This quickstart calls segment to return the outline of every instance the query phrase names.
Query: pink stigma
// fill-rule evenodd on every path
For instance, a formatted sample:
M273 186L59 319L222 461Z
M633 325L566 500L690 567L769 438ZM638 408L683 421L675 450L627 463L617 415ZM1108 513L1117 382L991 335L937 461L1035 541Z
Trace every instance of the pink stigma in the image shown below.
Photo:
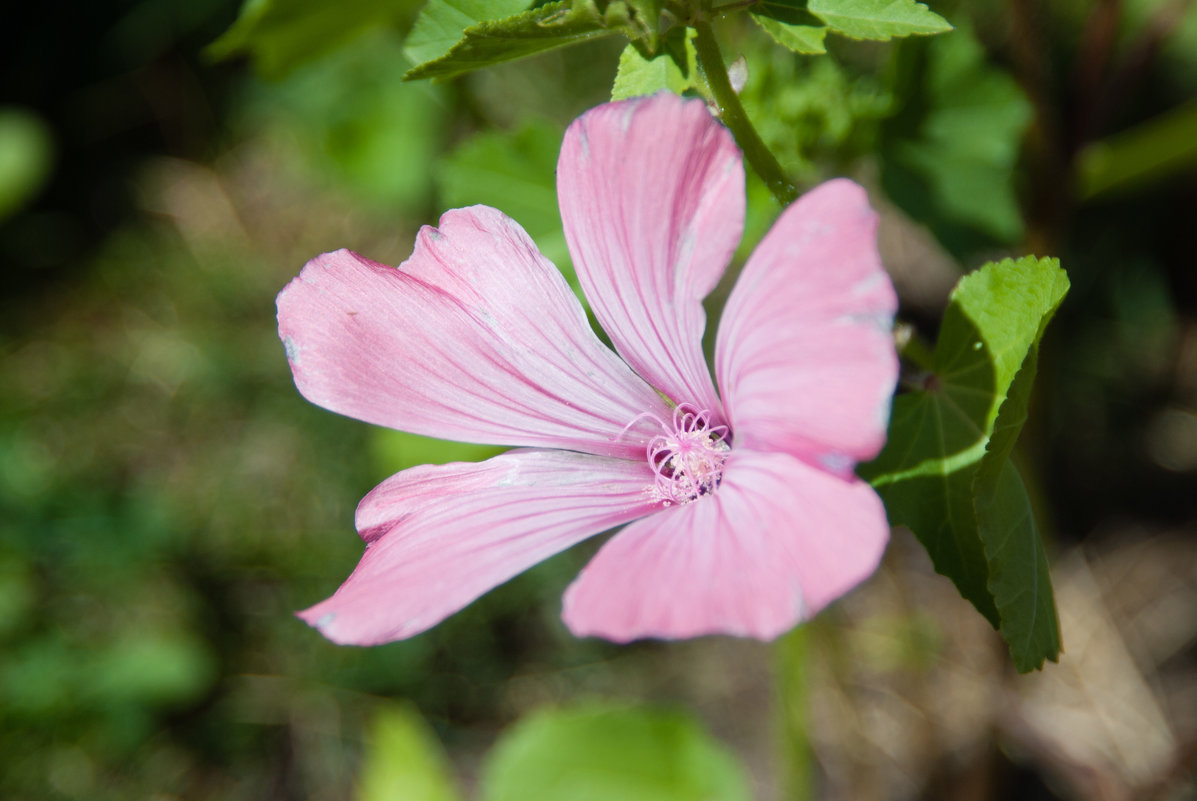
M669 426L659 421L665 433L652 437L647 446L647 459L656 477L651 491L653 498L667 505L688 503L713 492L720 484L725 459L730 450L728 428L722 425L711 427L709 410L698 411L692 404L680 404L673 410L672 431Z

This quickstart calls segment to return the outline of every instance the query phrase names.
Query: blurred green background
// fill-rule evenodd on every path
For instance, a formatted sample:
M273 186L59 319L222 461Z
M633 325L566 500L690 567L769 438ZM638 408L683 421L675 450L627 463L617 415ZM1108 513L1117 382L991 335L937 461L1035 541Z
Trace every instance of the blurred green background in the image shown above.
M622 647L572 639L557 619L560 593L591 549L562 554L415 640L372 649L335 648L291 615L331 593L360 557L352 509L373 484L406 464L479 457L483 452L385 433L307 405L294 389L275 331L273 297L311 256L343 245L395 265L408 256L416 229L452 206L488 202L517 218L558 265L569 261L556 213L553 170L564 125L608 96L622 42L601 42L487 70L447 84L403 83L403 41L419 2L263 3L213 50L240 12L236 0L23 4L4 52L0 119L0 583L0 797L15 799L331 799L385 796L360 779L371 717L405 698L447 747L453 772L468 789L498 731L531 708L593 698L685 704L745 760L759 798L776 797L770 675L789 669L758 645L727 640ZM1020 458L1056 552L1066 655L1039 680L1009 677L1000 648L900 532L881 575L811 627L813 696L811 741L826 798L957 798L970 786L983 798L1085 798L1094 774L1109 787L1181 792L1197 734L1197 334L1197 14L1191 1L1033 2L934 3L959 29L940 38L887 45L838 41L827 58L793 56L746 22L719 28L728 59L744 54L750 74L742 98L778 157L806 185L836 173L863 180L883 214L882 247L903 299L903 317L930 337L954 277L990 257L1028 252L1059 256L1075 287L1044 342L1036 400ZM1066 676L1093 696L1134 697L1148 728L1110 724L1112 742L1070 752L1087 717L1062 732L994 696L996 686L1036 708L1103 710L1071 701ZM752 183L748 243L765 230L777 207ZM945 712L931 689L960 685L960 698ZM900 696L903 714L881 703Z

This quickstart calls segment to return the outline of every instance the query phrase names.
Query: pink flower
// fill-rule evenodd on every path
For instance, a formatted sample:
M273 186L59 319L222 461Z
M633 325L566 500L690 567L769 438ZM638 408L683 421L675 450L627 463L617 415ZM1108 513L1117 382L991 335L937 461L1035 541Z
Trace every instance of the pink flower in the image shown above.
M396 270L344 250L315 257L278 297L279 328L298 389L312 403L364 421L433 437L520 447L484 462L412 467L384 481L361 501L355 522L367 548L358 567L334 595L299 615L337 643L377 644L419 634L533 564L598 533L628 524L605 544L565 593L563 618L573 633L624 641L646 637L680 638L716 633L772 639L849 590L875 569L889 536L886 513L874 491L852 473L855 463L874 457L883 443L898 363L890 335L896 297L875 248L876 217L862 188L844 179L824 183L789 206L751 256L726 304L715 343L717 392L701 348L706 316L701 301L718 283L742 234L745 205L743 166L733 139L699 101L661 95L599 106L576 120L566 133L558 165L558 197L567 240L584 292L617 352L600 343L564 279L516 222L488 206L453 210L419 233L413 255Z

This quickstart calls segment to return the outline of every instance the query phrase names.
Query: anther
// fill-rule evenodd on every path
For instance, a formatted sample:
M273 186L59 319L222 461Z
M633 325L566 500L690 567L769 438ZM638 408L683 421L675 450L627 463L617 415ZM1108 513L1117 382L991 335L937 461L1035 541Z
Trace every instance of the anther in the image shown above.
M707 410L699 410L691 404L681 404L674 409L671 428L660 421L664 434L654 436L647 444L646 457L655 477L654 484L650 491L655 499L667 505L675 503L687 503L715 491L721 481L723 465L730 448L728 428L723 425L711 426L711 413Z

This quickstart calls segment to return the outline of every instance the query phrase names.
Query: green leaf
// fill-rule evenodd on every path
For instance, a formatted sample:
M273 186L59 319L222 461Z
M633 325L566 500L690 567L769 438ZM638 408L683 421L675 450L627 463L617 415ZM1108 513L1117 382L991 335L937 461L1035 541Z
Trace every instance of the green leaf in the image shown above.
M582 709L543 711L524 719L502 737L486 763L482 780L481 801L652 801L747 801L749 794L743 771L729 752L706 734L694 720L680 713L628 709L624 710L590 706Z
M440 745L420 716L411 708L387 703L375 713L371 726L369 743L359 777L356 801L456 801L459 797L448 774L448 762Z
M1017 471L1009 460L1002 460L991 479L984 469L978 474L975 486L978 529L990 568L989 587L1001 617L1000 628L1017 670L1024 673L1041 667L1045 660L1057 661L1061 646L1058 617L1051 585L1046 550L1037 527L1025 487Z
M1078 177L1079 193L1085 200L1106 193L1140 189L1153 182L1165 180L1190 180L1197 171L1197 99L1186 103L1132 128L1087 146L1078 157Z
M381 28L400 32L405 30L421 0L339 0L335 4L319 0L246 0L239 17L227 31L207 48L206 55L217 60L239 55L251 55L258 75L271 80L280 79L299 67L351 42L369 30Z
M444 147L446 105L438 86L403 84L377 65L404 60L395 37L376 35L363 37L351 48L344 48L266 88L252 87L247 96L248 127L272 140L279 157L310 173L310 179L318 184L332 180L359 199L378 217L422 211L432 200L433 174L427 167Z
M794 52L805 54L821 54L826 52L824 42L828 28L820 26L789 24L763 15L752 14L754 21L762 28L779 44Z
M678 38L686 67L684 73L671 53L665 52L651 59L644 59L634 44L627 45L621 54L611 96L613 101L636 96L649 95L665 90L678 94L694 88L697 71L696 54L692 39L693 31L687 28L686 33Z
M490 132L478 134L462 143L441 165L436 175L444 207L461 207L480 203L498 208L522 225L545 256L562 268L568 278L574 283L557 203L555 169L563 131L556 125L545 121L530 120L514 132Z
M530 3L526 0L430 0L421 10L404 44L404 52L414 65L419 65L436 59L444 55L463 38L463 32L488 20L505 18L526 10Z
M1068 290L1067 276L1057 268L1050 277L1027 274L1018 279L1015 265L1003 275L991 274L989 279L1018 280L1021 286L1012 290L980 285L972 304L974 317L994 316L985 299L994 296L1010 296L1016 312L1004 321L992 321L987 327L992 328L1003 322L1023 335L996 359L999 377L1015 370L974 481L973 490L978 526L990 572L988 586L1001 617L1001 627L1017 669L1023 673L1041 666L1045 658L1055 661L1060 649L1059 626L1048 569L1047 556L1023 482L1008 458L1026 419L1038 358L1038 344L1051 317ZM1016 367L1011 363L1019 352L1026 352L1021 364ZM1026 336L1034 331L1029 343Z
M902 37L914 35L932 35L952 30L952 26L944 19L928 9L926 5L910 0L810 0L807 9L836 32L855 39L886 41L894 37Z
M18 211L39 192L50 174L53 161L53 141L50 129L40 117L31 111L16 107L0 107L0 221Z
M790 25L821 27L824 22L808 10L807 0L762 0L749 8L754 17L772 19Z
M881 128L882 183L888 195L913 217L929 225L942 243L959 258L997 242L1017 242L1024 226L1014 192L1014 170L1023 134L1032 120L1032 108L1013 79L986 63L983 48L963 26L949 37L903 43L898 54L894 91L899 112Z
M620 23L617 18L613 23L597 11L593 1L573 4L562 0L502 19L485 21L465 29L462 38L443 55L431 61L420 64L404 75L404 80L431 78L449 78L480 68L591 40L621 34L634 39L638 33L633 25Z
M1008 458L1025 419L1039 341L1046 326L1068 290L1068 280L1055 259L1026 258L990 264L962 279L954 291L942 324L931 373L922 378L920 389L896 397L886 447L876 460L861 469L885 500L891 523L910 527L927 549L938 572L952 579L961 593L1004 635L1019 670L1029 670L1056 656L1059 641L1045 553L1019 478Z
M635 30L633 39L644 46L647 55L655 55L659 44L660 19L665 0L614 0L607 3L604 12L604 18L608 24L623 25Z

